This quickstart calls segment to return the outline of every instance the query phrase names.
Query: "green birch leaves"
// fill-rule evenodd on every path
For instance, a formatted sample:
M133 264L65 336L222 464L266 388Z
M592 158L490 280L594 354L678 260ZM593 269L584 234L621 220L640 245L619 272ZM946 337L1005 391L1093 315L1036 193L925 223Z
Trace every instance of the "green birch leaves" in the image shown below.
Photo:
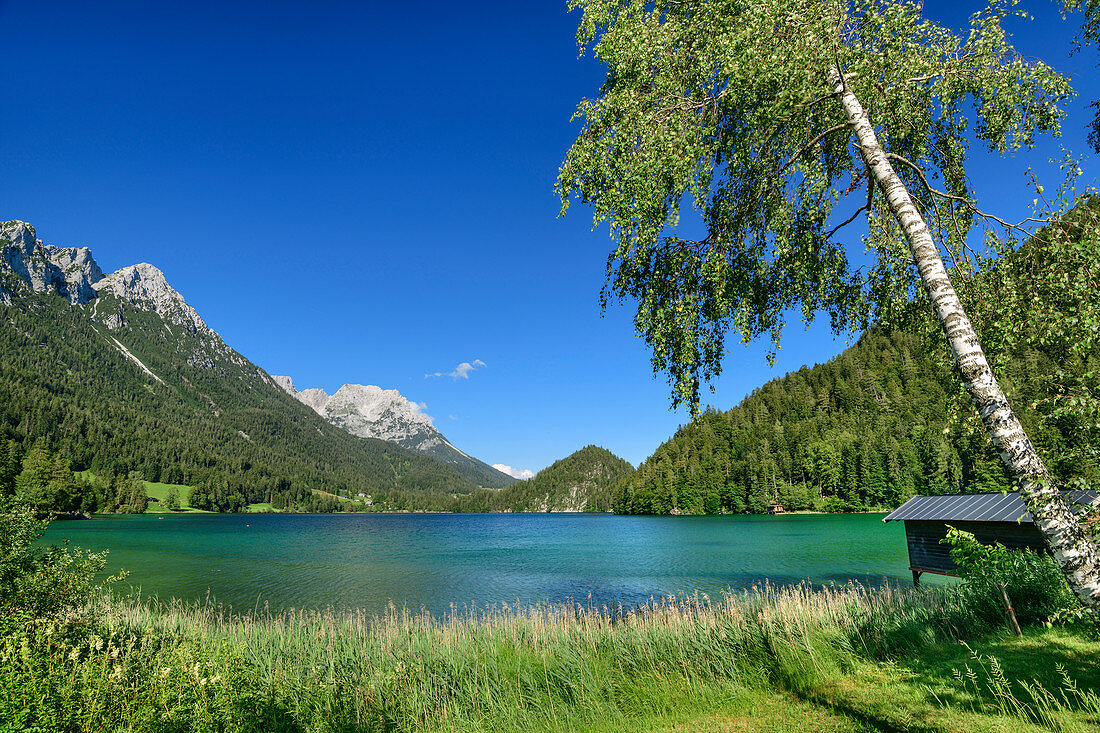
M807 321L823 311L837 331L888 318L898 305L918 294L913 268L898 228L872 186L829 82L830 70L838 66L868 112L881 140L952 263L968 262L968 233L980 216L965 172L970 143L975 140L1002 154L1033 144L1036 133L1058 132L1062 102L1072 91L1051 67L1016 55L1001 24L1007 16L1024 14L1013 1L994 2L974 17L964 38L922 17L920 3L888 1L746 0L572 0L571 6L582 11L577 42L607 65L607 76L598 98L581 102L575 117L584 124L560 169L557 187L564 212L574 198L590 206L596 226L606 222L614 242L603 299L627 299L636 302L635 328L652 349L654 370L668 373L675 403L698 407L700 384L719 375L728 331L746 343L767 334L777 349L787 314L797 309ZM677 236L682 206L694 208L706 231L699 240ZM871 260L857 269L852 260L866 259L852 241L861 235Z

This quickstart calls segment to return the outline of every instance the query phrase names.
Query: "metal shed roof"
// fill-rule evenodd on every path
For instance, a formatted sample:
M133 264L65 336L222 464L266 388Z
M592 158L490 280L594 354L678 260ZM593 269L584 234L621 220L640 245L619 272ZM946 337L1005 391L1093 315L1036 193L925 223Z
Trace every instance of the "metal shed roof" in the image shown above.
M972 521L1033 523L1033 518L1017 491L1005 494L999 493L926 496L915 496L885 517L882 521L915 520L938 521ZM1063 493L1072 504L1098 504L1097 492L1070 491Z

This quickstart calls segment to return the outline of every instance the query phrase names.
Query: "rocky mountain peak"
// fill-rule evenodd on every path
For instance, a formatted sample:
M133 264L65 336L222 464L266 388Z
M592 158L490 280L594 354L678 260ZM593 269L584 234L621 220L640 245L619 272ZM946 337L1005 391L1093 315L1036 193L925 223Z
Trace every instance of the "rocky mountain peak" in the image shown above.
M32 255L37 239L34 227L27 222L15 220L0 223L0 238L8 240L7 245L14 246L22 250L25 255Z
M346 416L356 415L370 422L377 422L390 415L411 425L434 429L433 419L422 411L421 406L408 400L395 389L386 390L374 385L345 384L331 397L326 405L326 410L335 415Z
M146 262L126 267L104 277L93 286L100 296L108 293L137 306L153 311L159 315L167 322L179 325L192 332L200 333L209 331L204 321L176 290L169 285L162 272L156 267Z
M9 303L13 289L24 285L37 292L58 294L77 304L87 303L97 297L93 284L102 278L103 274L87 248L63 248L45 244L37 238L34 227L23 221L13 220L0 223L0 302Z
M274 383L292 396L296 395L296 391L292 379L288 376L278 376L270 375Z
M345 384L334 395L328 395L322 388L313 388L297 391L290 377L272 376L274 380L287 392L331 422L360 437L370 437L404 444L410 438L433 438L438 435L432 418L423 412L421 406L408 400L395 389L386 390L374 385Z
M299 401L308 406L320 415L325 416L325 408L328 403L330 397L322 388L309 388L296 393L292 393Z
M290 376L272 376L273 381L301 402L315 411L330 423L356 436L384 440L434 457L444 462L457 466L481 486L501 487L514 481L512 477L472 457L455 447L435 428L433 418L424 412L424 406L408 400L395 389L386 390L374 385L345 384L330 396L321 387L297 391Z

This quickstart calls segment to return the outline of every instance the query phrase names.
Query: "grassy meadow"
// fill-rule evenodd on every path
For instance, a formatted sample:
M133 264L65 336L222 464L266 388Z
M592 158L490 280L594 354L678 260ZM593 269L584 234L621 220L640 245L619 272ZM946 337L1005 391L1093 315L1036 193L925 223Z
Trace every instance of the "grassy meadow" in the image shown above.
M149 502L145 513L157 514L171 512L163 506L169 490L173 486L179 494L180 508L176 513L206 513L205 510L196 509L191 507L189 501L191 487L183 485L143 481L146 493L149 498L158 500L154 502ZM89 470L73 472L76 476L88 481L94 481L96 477L95 473Z
M173 484L143 481L147 497L157 500L148 503L145 513L151 514L210 513L206 510L193 508L189 502L191 487L186 485ZM273 507L269 502L247 504L247 513L266 513L283 511ZM169 491L173 486L178 493L180 504L180 510L172 511L165 507L164 503ZM73 473L89 481L95 479L95 475L92 471L86 470ZM313 493L329 496L336 496L315 489Z
M144 481L147 496L158 501L149 503L145 513L206 513L205 510L195 509L189 505L190 487L183 485L177 485ZM177 490L181 508L175 512L171 512L164 505L168 492L173 487Z
M721 598L665 598L635 610L568 606L502 607L487 612L436 618L394 610L380 618L357 613L233 614L222 608L97 597L86 610L94 624L77 636L42 622L25 634L5 637L0 655L0 719L43 730L424 731L742 731L1088 731L1100 728L1100 641L1086 633L1032 626L1022 638L1011 637L993 604L975 603L962 587L920 590L850 587L827 589L766 587Z

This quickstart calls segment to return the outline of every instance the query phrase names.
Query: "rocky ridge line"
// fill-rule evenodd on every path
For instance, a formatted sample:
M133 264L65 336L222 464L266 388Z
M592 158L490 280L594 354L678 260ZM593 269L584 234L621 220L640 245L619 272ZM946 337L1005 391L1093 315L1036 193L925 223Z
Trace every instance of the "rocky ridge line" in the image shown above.
M122 300L154 312L161 316L165 321L182 327L193 333L213 333L194 309L188 305L181 294L169 285L162 271L147 262L122 268L111 274L104 277L93 285L97 295L112 294Z
M422 452L447 442L435 427L433 419L422 411L421 407L407 399L396 390L386 390L374 385L345 384L330 397L323 389L313 388L297 391L290 376L272 376L273 380L286 391L330 422L357 436L391 441Z
M14 291L24 286L41 293L49 292L59 294L74 304L86 304L97 297L93 285L104 277L88 248L63 248L45 244L37 238L35 228L26 222L14 220L0 223L0 303L10 304Z

